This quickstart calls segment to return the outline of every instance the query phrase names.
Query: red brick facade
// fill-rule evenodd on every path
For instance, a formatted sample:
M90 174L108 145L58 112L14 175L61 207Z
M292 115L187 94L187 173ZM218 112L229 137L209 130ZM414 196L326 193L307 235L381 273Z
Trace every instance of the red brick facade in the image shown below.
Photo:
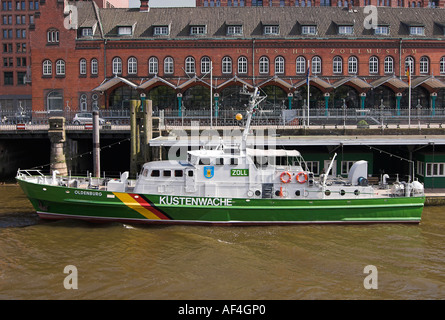
M36 22L36 30L30 34L33 52L32 67L32 93L34 110L49 110L50 99L48 95L54 90L57 94L56 99L62 99L64 108L79 110L82 98L86 96L88 109L95 104L102 109L112 108L109 99L115 89L126 84L122 81L98 94L92 90L113 77L113 59L119 57L122 62L122 71L119 76L133 83L138 92L149 94L153 88L166 87L179 97L185 94L189 88L200 86L209 88L209 75L204 76L201 71L201 62L203 57L209 57L213 64L213 79L214 93L219 94L226 88L233 86L273 86L281 88L286 95L294 96L298 90L304 90L305 85L307 61L313 61L314 56L321 60L321 68L318 73L311 72L311 86L319 88L320 94L334 94L344 85L353 88L357 95L365 93L370 95L374 89L354 80L359 77L364 83L372 84L393 76L405 82L404 86L382 81L383 86L392 92L394 100L397 93L406 93L405 59L410 56L414 59L413 79L434 75L435 79L440 80L445 73L445 46L443 40L435 40L421 41L417 39L385 39L372 37L350 41L339 39L329 39L322 41L315 39L237 39L205 39L174 40L154 38L145 40L123 39L106 39L76 40L79 30L66 29L63 24L70 18L69 14L63 15L64 4L53 0L42 5L41 15ZM438 93L443 87L432 86L426 82L419 85L426 95ZM59 43L48 43L47 34L49 30L59 31ZM196 79L194 73L186 73L187 67L186 60L189 56L195 60ZM43 64L46 59L52 62L52 75L43 75ZM56 75L56 64L59 59L65 62L65 75ZM137 58L137 73L129 72L129 58ZM174 66L173 73L165 72L166 58L172 58ZM157 58L157 72L149 72L149 58ZM239 57L245 57L248 72L239 69ZM385 60L389 56L392 61L391 72L385 72ZM334 60L341 58L341 71L334 71ZM348 62L352 56L357 60L356 70L348 70L353 67ZM297 61L299 57L304 59L303 69L297 70ZM97 59L97 74L92 72L92 60ZM231 61L230 70L227 64L223 70L223 59ZM377 58L374 70L370 66L372 57ZM81 69L81 59L86 61L84 75ZM284 59L284 71L276 66ZM422 57L427 58L427 65L421 61ZM371 101L369 106L375 106L377 102ZM266 58L268 62L267 71L265 63Z

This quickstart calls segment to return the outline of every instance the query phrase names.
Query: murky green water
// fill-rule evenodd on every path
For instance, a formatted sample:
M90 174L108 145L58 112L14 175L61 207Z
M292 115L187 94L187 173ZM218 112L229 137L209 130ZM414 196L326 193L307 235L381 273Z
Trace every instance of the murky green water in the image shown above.
M115 223L99 225L73 221L44 222L38 219L21 190L15 186L2 186L0 190L0 299L241 299L445 299L445 207L426 207L421 225L332 225L235 227L170 226L166 227L132 226ZM364 267L373 264L378 270L377 289L364 289ZM64 268L68 265L76 266L78 290L67 290L64 286L65 275Z

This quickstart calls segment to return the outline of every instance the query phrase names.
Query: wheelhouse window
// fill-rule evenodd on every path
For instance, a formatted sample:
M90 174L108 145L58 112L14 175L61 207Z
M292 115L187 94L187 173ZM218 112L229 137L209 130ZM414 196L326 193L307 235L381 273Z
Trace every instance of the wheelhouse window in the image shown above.
M150 176L153 177L160 177L160 170L152 170Z

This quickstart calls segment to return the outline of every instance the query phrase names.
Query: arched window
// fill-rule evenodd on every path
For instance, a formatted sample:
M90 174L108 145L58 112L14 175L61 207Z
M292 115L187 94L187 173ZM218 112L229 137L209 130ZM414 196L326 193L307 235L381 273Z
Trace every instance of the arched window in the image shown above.
M56 63L56 75L63 76L65 75L65 61L63 60L57 60Z
M301 56L298 56L296 59L296 72L297 74L301 74L306 72L306 61L305 57Z
M47 110L50 111L63 111L63 97L61 92L59 91L52 91L48 93L47 98Z
M97 75L98 73L98 60L95 58L94 57L91 61L91 74L93 75Z
M419 64L420 62L420 73L425 74L427 74L429 71L429 61L428 57L424 56L423 55L420 59Z
M337 74L341 74L342 72L342 58L339 56L335 56L333 59L333 73Z
M51 44L55 44L59 43L59 31L56 29L49 29L47 32L47 43Z
M374 74L378 73L378 69L379 61L377 57L375 56L371 56L369 60L369 72L370 74Z
M280 56L279 56L275 58L275 73L281 73L281 74L285 73L285 61L284 57Z
M87 102L87 95L85 94L81 94L80 99L80 110L83 111L87 111L88 107Z
M84 58L80 59L79 64L79 73L82 75L86 75L87 71L87 63L86 59L82 59Z
M128 74L137 74L137 59L134 57L130 57L127 62L127 68Z
M186 73L195 73L195 59L192 57L187 57L185 61L185 69Z
M224 74L228 74L232 73L232 59L229 57L227 56L222 59L222 73Z
M405 60L405 74L407 71L409 67L410 73L412 76L415 72L415 62L413 57L412 56L408 56Z
M164 60L164 73L167 74L173 74L174 70L174 61L172 57L166 57Z
M92 98L92 110L97 110L98 108L98 101L99 97L98 94L94 93L91 98Z
M390 56L386 56L384 62L384 70L385 74L392 74L394 71L394 59Z
M354 56L350 56L348 60L348 73L352 74L356 74L357 72L358 65L358 61L356 57Z
M205 56L206 57L201 58L201 72L202 74L209 73L210 71L210 67L211 61L209 57Z
M275 58L275 74L284 74L285 70L285 61L283 57L281 56L279 56Z
M259 73L264 74L268 74L269 72L269 61L268 57L264 56L260 58L259 63Z
M159 69L158 66L158 59L155 57L151 57L148 62L149 72L149 74L158 74Z
M45 60L43 63L43 75L46 76L51 76L52 74L52 62L49 60Z
M122 74L122 61L120 57L114 57L112 61L112 71L114 75L118 74Z
M440 61L440 72L441 74L445 73L445 56L441 58Z
M247 70L248 64L248 62L246 57L242 56L238 58L238 73L247 73L248 69Z
M317 74L321 73L321 67L322 61L320 57L318 56L314 56L312 59L312 64L311 68L312 74Z

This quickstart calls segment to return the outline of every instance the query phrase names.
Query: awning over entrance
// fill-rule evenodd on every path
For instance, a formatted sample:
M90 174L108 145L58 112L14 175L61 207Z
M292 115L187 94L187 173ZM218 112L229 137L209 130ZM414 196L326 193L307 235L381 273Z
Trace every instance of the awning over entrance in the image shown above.
M275 75L275 76L265 81L259 85L261 87L270 82L275 82L285 87L289 90L293 89L293 86L289 83Z
M413 80L412 81L412 88L416 88L416 87L421 85L434 92L439 90L445 88L445 83L444 83L438 79L433 76L426 76L424 77L417 78Z
M384 77L379 79L372 82L371 85L375 88L381 85L387 85L393 89L395 91L400 91L405 89L409 87L409 85L405 82L394 76L387 76L389 77Z
M342 79L334 83L332 87L337 88L345 84L349 84L359 90L364 91L368 90L372 88L372 85L362 79L357 77L358 76L352 76L354 77L350 77Z
M160 82L169 86L174 89L176 89L176 86L175 86L169 82L161 78L156 75L156 76L152 78L141 84L138 88L139 89L145 89L159 82Z
M313 84L325 90L326 91L328 91L334 88L331 84L320 78L316 76L314 77L310 77L310 85L314 85ZM305 85L307 80L305 79L296 84L295 87L296 88Z
M241 79L237 76L235 75L234 77L224 82L217 86L217 89L223 88L231 83L235 83L239 82L240 83L244 86L248 87L249 89L253 89L253 86L247 82Z
M126 79L121 77L115 76L115 77L109 80L106 80L106 79L97 87L92 90L95 91L104 92L118 84L122 83L127 85L134 89L137 89L138 86L132 82Z

